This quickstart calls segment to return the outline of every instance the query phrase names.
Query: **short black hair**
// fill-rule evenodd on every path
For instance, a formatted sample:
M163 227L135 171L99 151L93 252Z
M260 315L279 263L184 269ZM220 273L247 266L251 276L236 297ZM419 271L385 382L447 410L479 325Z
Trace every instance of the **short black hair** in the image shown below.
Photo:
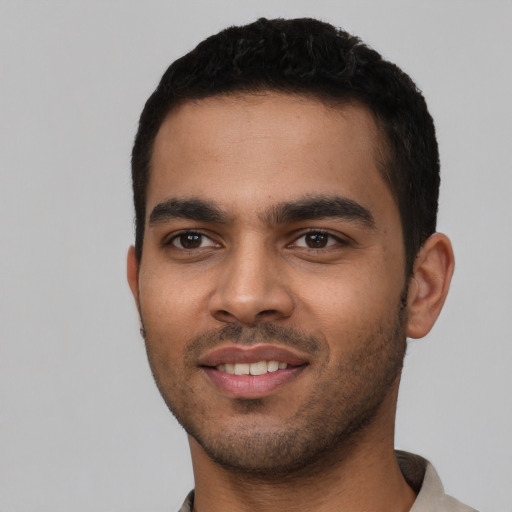
M379 159L378 166L398 205L403 231L407 276L412 273L415 258L423 243L436 230L439 188L439 156L434 125L423 96L409 76L354 36L325 22L308 18L287 20L262 18L248 25L230 27L204 40L193 50L173 63L164 74L158 86L146 103L141 116L132 154L132 173L136 229L135 248L138 261L142 258L147 189L154 141L161 124L172 109L187 101L234 93L272 91L309 96L329 104L357 103L367 108L372 114L380 133L383 158Z

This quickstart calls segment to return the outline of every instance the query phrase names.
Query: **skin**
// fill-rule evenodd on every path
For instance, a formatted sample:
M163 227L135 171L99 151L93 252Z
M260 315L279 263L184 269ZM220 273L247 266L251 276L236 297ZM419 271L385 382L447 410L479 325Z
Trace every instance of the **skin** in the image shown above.
M402 229L397 207L376 166L380 135L370 114L358 104L333 109L306 97L270 93L221 97L186 103L173 111L164 122L155 141L147 200L147 213L142 261L138 262L132 247L128 255L128 280L141 315L150 365L163 398L189 434L196 487L195 510L323 510L409 510L415 497L401 475L393 451L394 422L399 381L406 336L422 337L430 330L444 303L453 269L453 254L447 237L437 233L427 241L417 257L413 276L406 280ZM214 349L233 346L252 349L260 346L283 347L301 362L301 369L275 389L248 397L233 396L213 382L202 363ZM319 200L358 206L361 210L320 216L286 216L282 205L301 206Z

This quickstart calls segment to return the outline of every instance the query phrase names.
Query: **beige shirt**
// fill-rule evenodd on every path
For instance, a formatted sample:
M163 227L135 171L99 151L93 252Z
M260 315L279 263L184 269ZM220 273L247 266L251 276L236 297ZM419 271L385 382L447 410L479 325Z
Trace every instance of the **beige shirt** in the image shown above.
M396 454L399 465L404 477L410 486L418 493L416 499L410 512L476 512L475 510L459 502L453 498L445 494L443 486L434 468L428 461L421 457L416 455L401 451L397 451ZM194 490L187 497L179 512L192 512L193 508Z
M425 459L420 456L401 451L396 451L396 457L403 475L407 482L417 493L417 497L410 512L476 512L475 510L461 503L450 496L446 495L442 483L433 466Z

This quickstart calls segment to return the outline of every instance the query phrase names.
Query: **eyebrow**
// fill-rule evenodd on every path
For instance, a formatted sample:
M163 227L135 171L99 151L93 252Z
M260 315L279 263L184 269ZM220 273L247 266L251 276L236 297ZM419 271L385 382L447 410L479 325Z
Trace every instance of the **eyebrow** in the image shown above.
M212 202L194 198L188 199L172 198L156 205L152 211L149 218L149 225L151 226L164 223L170 220L180 218L194 220L202 222L221 223L226 223L228 219L226 214L217 206Z
M260 218L268 225L275 225L327 218L337 218L359 223L366 227L375 228L375 219L369 210L351 199L337 196L309 196L298 200L279 203L269 208ZM204 222L225 224L229 222L230 217L218 206L214 202L195 198L186 199L172 198L155 206L150 215L149 220L150 226L164 223L177 218L187 219Z
M268 225L277 224L281 224L326 218L337 218L357 222L368 228L375 228L375 220L372 214L369 210L353 200L344 197L334 196L312 196L296 201L279 203L270 209L264 216L264 220Z

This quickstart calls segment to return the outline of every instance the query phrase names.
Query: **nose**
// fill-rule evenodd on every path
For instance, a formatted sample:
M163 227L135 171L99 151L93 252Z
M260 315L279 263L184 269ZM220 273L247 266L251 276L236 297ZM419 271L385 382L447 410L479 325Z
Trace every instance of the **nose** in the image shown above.
M214 292L210 299L210 314L219 321L227 323L238 323L250 326L263 321L279 320L291 316L294 309L294 301L286 280L279 257L262 247L253 247L235 249L223 263Z

